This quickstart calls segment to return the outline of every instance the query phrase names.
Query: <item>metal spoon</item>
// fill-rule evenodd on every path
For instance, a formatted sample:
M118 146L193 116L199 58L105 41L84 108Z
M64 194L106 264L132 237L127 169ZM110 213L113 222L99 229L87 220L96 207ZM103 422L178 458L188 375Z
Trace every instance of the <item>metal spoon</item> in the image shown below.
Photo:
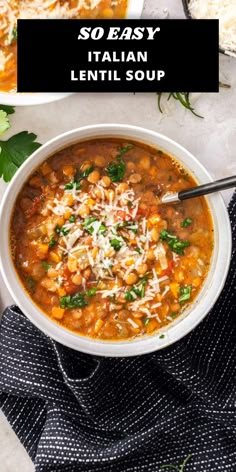
M168 193L164 195L161 199L161 203L171 203L193 198L204 195L234 187L236 187L236 175L229 177L206 184L198 186L176 193Z

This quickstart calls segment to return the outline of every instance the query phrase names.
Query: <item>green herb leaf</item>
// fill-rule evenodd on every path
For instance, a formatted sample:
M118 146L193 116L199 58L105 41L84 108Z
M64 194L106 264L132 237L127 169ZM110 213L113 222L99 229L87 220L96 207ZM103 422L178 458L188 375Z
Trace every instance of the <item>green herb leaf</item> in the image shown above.
M10 38L9 44L13 44L11 43L17 39L17 27L15 26L12 31L11 40Z
M61 228L58 224L57 226L56 224L55 231L60 237L68 235L70 231L70 229L63 226Z
M144 298L145 294L145 289L148 278L147 276L143 276L138 282L138 283L133 286L128 290L126 291L125 296L125 300L129 302L132 301L134 301L137 297L138 296L140 298Z
M6 141L0 141L0 178L2 175L6 182L10 181L13 176L18 169L25 160L37 149L42 145L36 142L35 143L36 135L32 133L28 133L27 131L23 131L13 136Z
M93 223L97 221L99 221L97 217L88 217L82 224L83 228L88 232L91 234L93 234L94 230ZM106 231L106 226L102 223L101 223L98 231L103 235L105 235Z
M122 154L126 153L132 149L133 149L134 146L133 145L129 145L124 147L123 147L119 149L119 156L124 155Z
M171 250L172 251L180 255L184 255L184 250L185 248L190 246L190 242L188 240L182 241L179 240L177 236L171 234L166 230L162 230L160 234L160 240L163 242L167 242L168 245Z
M110 162L107 168L105 169L112 182L121 182L123 179L126 169L126 167L124 162L121 156L118 156L117 158L118 164L114 163L115 162Z
M181 223L181 227L188 227L192 222L193 221L192 218L185 218Z
M179 298L179 302L184 302L190 299L191 296L192 286L191 285L184 287L180 287L179 290L180 297Z
M94 166L92 166L88 168L83 172L81 174L80 179L83 179L87 178L90 173L94 170Z
M86 294L84 293L77 293L79 294L71 295L67 295L60 298L60 307L65 309L70 308L68 309L81 308L88 305L88 302L85 297L86 297Z
M10 127L11 126L6 112L0 109L0 135L4 134Z
M49 272L48 271L52 266L52 264L50 264L45 261L41 261L41 263L43 267L45 270L45 272Z
M117 239L113 239L110 241L110 245L113 247L115 251L119 251L123 245L122 241L121 241Z
M88 218L82 223L82 227L88 232L91 234L94 232L94 227L93 229L92 223L95 223L93 222L98 221L97 217L90 217Z
M32 277L31 275L27 280L30 291L34 293L35 289L35 282L33 278Z
M86 292L86 295L89 297L95 296L97 292L97 288L95 287L94 287L90 289Z
M15 112L15 108L13 106L5 105L0 104L0 110L4 111L7 115L14 114Z
M148 326L150 322L150 318L145 318L144 321L144 326L147 327Z
M160 339L164 339L165 337L164 333L163 335L162 333L159 337Z
M175 317L179 314L176 312L172 312L170 315L170 316L172 319L177 318Z
M53 234L50 239L49 245L48 243L49 248L52 248L54 247L59 243L55 240L55 236Z
M72 190L74 187L76 190L80 190L82 185L80 181L72 181L68 183L66 183L64 188L66 189L64 190Z
M69 218L69 223L74 223L75 222L75 218L72 214Z

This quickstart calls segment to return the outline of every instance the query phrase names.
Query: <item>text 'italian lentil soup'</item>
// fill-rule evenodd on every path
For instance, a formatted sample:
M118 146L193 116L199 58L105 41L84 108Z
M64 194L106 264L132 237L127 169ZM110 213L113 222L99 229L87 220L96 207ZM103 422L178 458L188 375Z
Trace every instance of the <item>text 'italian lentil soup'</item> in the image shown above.
M196 184L192 177L173 159L161 151L143 144L123 140L106 138L78 143L59 152L48 159L30 177L18 195L12 217L10 239L12 255L16 270L25 289L41 310L60 325L78 334L105 340L122 340L153 333L171 323L197 295L208 272L213 246L213 226L208 206L204 196L174 204L160 204L160 197L168 191L181 191Z
M66 19L119 19L125 18L128 4L128 0L4 0L0 2L0 92L16 92L17 58L17 19L51 18Z

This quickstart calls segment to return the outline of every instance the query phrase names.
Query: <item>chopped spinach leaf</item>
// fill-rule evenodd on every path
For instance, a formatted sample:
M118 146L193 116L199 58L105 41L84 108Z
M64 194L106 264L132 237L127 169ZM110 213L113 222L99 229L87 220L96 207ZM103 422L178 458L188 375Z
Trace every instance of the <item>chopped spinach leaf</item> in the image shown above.
M95 296L97 292L97 288L95 287L94 287L90 289L86 292L86 295L89 297Z
M79 294L71 295L67 295L60 298L60 307L65 309L70 308L68 309L80 308L84 307L88 305L88 302L85 297L86 297L86 294L84 293L77 293Z
M99 221L97 217L88 217L82 224L83 228L88 232L91 234L93 234L94 230L93 223L97 221ZM102 223L101 223L98 231L103 235L105 235L106 231L106 226Z
M35 282L33 278L31 277L33 276L29 276L27 280L30 291L34 293L35 289Z
M133 149L134 146L132 145L127 145L129 146L125 146L119 149L119 156L120 156L125 153L126 153L130 150Z
M183 286L179 288L179 292L180 296L179 298L179 302L184 302L189 300L191 296L192 287L190 284L189 286L183 287Z
M41 263L43 267L45 270L45 272L49 272L48 271L52 266L52 264L50 264L45 261L41 261Z
M133 286L128 290L126 291L125 296L125 300L129 302L132 301L134 301L137 297L142 298L144 298L145 294L145 288L147 281L148 277L147 276L143 276L138 282L138 283Z
M62 226L61 228L59 225L56 225L55 231L60 237L68 235L70 231L70 229Z
M48 243L49 248L52 248L54 247L59 243L55 240L55 236L53 234L50 239L49 245Z
M163 242L167 242L168 245L171 250L176 253L180 255L184 255L184 250L185 248L190 246L190 242L187 240L183 241L179 240L177 236L171 234L166 230L162 230L160 234L160 240Z
M185 227L184 228L189 226L192 222L193 221L192 218L185 218L181 223L181 227Z
M117 239L113 239L110 241L110 245L113 247L115 251L119 251L123 245L122 241L121 241Z
M65 190L72 190L74 187L76 190L80 190L81 189L81 185L82 185L80 181L79 180L76 180L69 182L66 184L65 185Z
M87 178L90 173L93 172L94 168L94 166L92 166L88 168L80 174L80 179L83 179Z

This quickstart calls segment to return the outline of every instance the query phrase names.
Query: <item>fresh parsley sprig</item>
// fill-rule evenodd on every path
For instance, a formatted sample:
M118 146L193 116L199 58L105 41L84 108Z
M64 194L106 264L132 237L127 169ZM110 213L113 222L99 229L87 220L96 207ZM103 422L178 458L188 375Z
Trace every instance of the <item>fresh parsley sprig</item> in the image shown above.
M16 134L7 140L3 141L2 139L0 142L0 177L4 177L3 178L5 182L9 182L15 173L25 160L37 149L42 145L35 141L37 137L34 133L30 133L27 131L23 131L17 134ZM4 133L10 128L10 124L8 116L9 115L14 113L14 108L10 106L0 105L0 134Z
M125 163L124 162L122 158L122 155L126 153L133 148L133 145L129 145L119 149L118 154L116 158L118 163L112 162L111 161L106 169L105 169L107 174L110 178L112 182L121 182L123 179L126 169Z

